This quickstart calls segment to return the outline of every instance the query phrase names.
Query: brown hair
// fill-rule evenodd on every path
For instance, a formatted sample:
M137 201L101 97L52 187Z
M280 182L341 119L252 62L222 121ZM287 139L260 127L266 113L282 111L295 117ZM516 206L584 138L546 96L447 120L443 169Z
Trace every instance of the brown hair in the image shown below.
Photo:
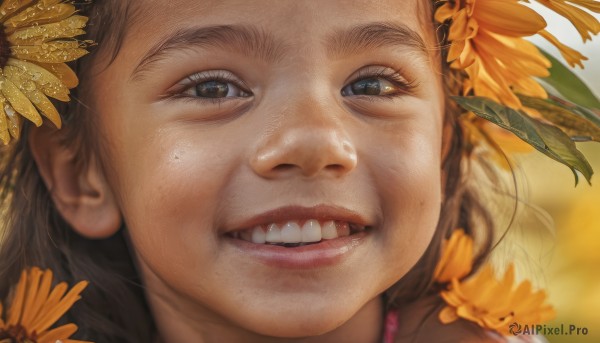
M24 268L34 266L53 269L56 279L72 283L83 279L91 281L82 298L63 320L79 325L76 337L97 342L150 342L156 334L156 329L144 296L144 289L131 256L124 226L112 237L102 240L92 240L81 237L61 218L39 173L28 144L29 124L25 124L22 137L16 144L3 148L0 175L0 191L4 213L3 242L0 251L0 298L5 299ZM462 227L469 235L483 237L478 262L487 256L491 247L492 222L488 213L473 191L466 186L464 177L468 160L462 131L456 120L459 110L447 100L445 121L452 129L452 138L442 168L446 176L445 195L437 230L426 252L412 270L385 294L388 306L398 306L437 291L432 280L433 272L443 238L448 237L455 228ZM135 12L129 1L96 0L95 4L80 9L91 18L86 39L97 41L99 48L73 66L80 77L81 86L73 92L74 101L67 105L57 104L65 124L61 132L62 142L80 156L79 168L85 168L91 156L102 152L100 138L95 136L95 117L79 98L86 99L86 81L90 76L85 74L91 64L96 63L100 52L115 59L125 33L126 21L134 20ZM448 96L459 87L460 78L444 68ZM436 32L446 32L443 27ZM100 163L107 159L99 158Z
M4 236L0 252L0 298L6 299L12 285L16 283L22 269L33 266L52 269L56 279L73 284L79 280L89 280L90 284L83 293L82 300L78 301L64 318L64 322L74 322L80 327L75 337L100 342L150 342L157 333L144 297L143 287L130 255L124 229L106 240L92 240L80 237L61 217L55 208L49 192L40 176L28 144L29 123L25 123L20 140L15 144L1 148L2 163L0 173L0 188L4 218L2 232ZM128 1L98 1L93 5L87 5L79 9L90 18L87 37L101 44L102 48L93 50L90 55L71 65L80 77L81 85L72 91L72 100L69 104L55 103L63 118L64 128L58 132L64 144L75 151L79 168L85 168L96 151L101 151L99 139L95 134L95 117L79 99L86 97L82 92L89 91L86 82L89 76L84 73L103 51L113 52L114 60L122 42L127 20L131 20L135 14Z

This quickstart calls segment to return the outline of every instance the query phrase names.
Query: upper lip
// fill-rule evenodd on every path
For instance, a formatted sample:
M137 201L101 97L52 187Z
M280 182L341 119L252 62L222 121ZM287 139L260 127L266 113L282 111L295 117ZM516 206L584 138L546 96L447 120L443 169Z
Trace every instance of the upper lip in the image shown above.
M272 223L278 223L293 220L303 220L314 219L323 221L328 220L341 221L356 224L362 226L371 226L372 224L358 212L339 206L321 204L312 207L294 206L284 206L259 214L235 224L225 231L230 232L248 229L260 225L266 225Z

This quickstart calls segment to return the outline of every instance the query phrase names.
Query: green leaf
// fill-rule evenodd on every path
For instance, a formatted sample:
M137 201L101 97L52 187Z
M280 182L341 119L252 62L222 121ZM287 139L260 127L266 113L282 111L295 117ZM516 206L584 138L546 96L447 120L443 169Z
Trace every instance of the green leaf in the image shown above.
M560 103L547 99L543 99L519 95L519 98L524 106L533 108L540 112L543 117L559 127L575 141L593 141L600 142L600 126L589 120L585 116L578 113L574 108L570 108Z
M469 97L452 97L456 102L467 111L471 111L477 115L510 131L542 153L559 162L569 167L575 175L575 185L579 184L577 171L581 172L590 184L593 173L592 168L582 153L577 148L569 136L555 126L547 124L538 120L531 118L525 114L499 104L488 98L471 96Z
M600 109L600 101L580 78L574 74L571 70L554 57L538 47L541 52L552 64L552 66L549 70L551 74L549 77L540 79L543 81L553 87L563 96L574 103L584 107Z

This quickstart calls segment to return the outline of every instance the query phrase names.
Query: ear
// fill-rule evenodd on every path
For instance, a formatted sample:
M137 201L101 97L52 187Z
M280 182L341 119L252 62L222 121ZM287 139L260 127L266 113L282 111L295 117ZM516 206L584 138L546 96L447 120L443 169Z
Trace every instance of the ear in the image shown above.
M55 129L43 125L39 127L32 127L29 133L28 142L40 174L51 195L53 201L58 211L74 230L84 237L94 239L108 238L118 231L122 223L121 215L113 194L95 157L91 158L90 163L82 169L76 162L76 157L73 151L61 143L59 132Z

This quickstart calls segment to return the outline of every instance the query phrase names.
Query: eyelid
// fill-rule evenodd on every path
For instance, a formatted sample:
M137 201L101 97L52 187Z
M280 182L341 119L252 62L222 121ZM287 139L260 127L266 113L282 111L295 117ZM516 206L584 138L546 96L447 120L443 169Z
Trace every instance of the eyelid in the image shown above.
M203 82L212 81L216 81L233 84L252 97L253 94L246 83L231 72L227 70L208 70L191 74L176 84L167 91L164 97L167 98L185 98L204 99L200 97L194 97L188 96L182 93ZM227 97L231 99L236 97Z
M369 95L369 97L388 97L398 96L399 93L406 94L412 94L418 85L415 80L405 77L403 72L394 69L390 67L379 65L369 65L359 70L344 83L344 88L355 82L371 78L383 78L392 83L400 89L400 92L386 95Z

